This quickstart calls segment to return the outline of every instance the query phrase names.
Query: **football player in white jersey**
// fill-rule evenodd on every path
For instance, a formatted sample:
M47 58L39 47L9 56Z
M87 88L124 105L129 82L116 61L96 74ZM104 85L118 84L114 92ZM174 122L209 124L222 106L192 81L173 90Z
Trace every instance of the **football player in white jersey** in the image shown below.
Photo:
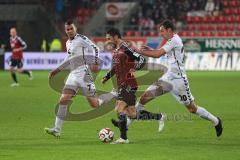
M49 79L50 79L59 72L69 67L70 72L66 81L63 89L62 94L59 100L59 106L58 111L56 116L55 125L53 128L45 128L45 132L56 137L60 137L60 134L63 122L67 114L68 105L69 105L73 97L78 93L79 89L82 89L83 93L86 97L90 105L94 108L96 108L105 103L111 100L114 96L114 94L110 92L110 93L100 95L99 97L95 95L95 87L92 76L91 71L95 72L98 71L99 59L98 61L99 54L99 50L97 46L90 40L85 36L78 34L76 30L76 26L74 25L73 21L67 21L65 24L65 31L69 39L66 43L67 53L68 51L68 56L60 66L50 72Z
M150 86L141 97L139 101L136 106L137 110L143 109L144 105L156 97L164 94L170 92L176 99L180 103L185 105L189 112L199 115L201 118L206 119L212 122L215 128L217 137L221 136L223 128L222 127L222 123L220 118L215 116L209 112L204 108L199 106L194 102L194 98L191 93L184 65L184 60L185 58L183 45L182 40L175 32L175 27L171 21L165 20L160 26L160 35L168 41L159 49L153 49L147 46L142 46L138 53L150 57L158 58L164 55L168 56L167 57L168 69L161 78Z

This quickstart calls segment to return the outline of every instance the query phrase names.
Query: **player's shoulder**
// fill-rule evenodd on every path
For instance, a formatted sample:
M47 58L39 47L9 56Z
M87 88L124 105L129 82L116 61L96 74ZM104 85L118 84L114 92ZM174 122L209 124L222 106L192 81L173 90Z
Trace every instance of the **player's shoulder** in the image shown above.
M16 36L16 39L20 41L23 41L21 37L20 36Z
M88 40L89 42L89 38L86 36L81 34L77 34L76 37L76 39L87 42Z
M174 34L172 38L171 38L166 42L172 43L176 45L181 45L182 44L182 40L178 34Z

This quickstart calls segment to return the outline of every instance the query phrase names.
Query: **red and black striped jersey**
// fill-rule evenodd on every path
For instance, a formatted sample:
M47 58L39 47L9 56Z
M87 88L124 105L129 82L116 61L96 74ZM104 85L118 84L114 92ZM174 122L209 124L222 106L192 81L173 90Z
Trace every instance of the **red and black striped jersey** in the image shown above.
M14 37L15 38L11 37L10 38L10 44L12 51L12 59L21 59L23 58L23 54L22 50L20 51L14 51L14 49L22 48L23 50L27 48L27 46L25 42L18 36Z

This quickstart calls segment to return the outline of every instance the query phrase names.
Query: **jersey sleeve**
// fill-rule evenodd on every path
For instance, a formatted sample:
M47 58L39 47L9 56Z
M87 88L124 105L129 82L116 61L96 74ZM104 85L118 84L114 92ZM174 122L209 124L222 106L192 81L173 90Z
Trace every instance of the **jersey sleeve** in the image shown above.
M167 41L162 47L165 51L166 52L167 52L171 51L174 47L174 41L171 39Z
M21 45L23 50L25 50L27 47L27 45L25 41L23 41L21 37L18 37L18 39Z
M127 43L123 42L121 45L121 47L123 47L125 51L126 54L133 59L134 59L135 63L134 69L139 70L143 68L146 62L146 59L141 55L133 49L130 47L129 47Z
M83 42L82 40L83 47L87 48L90 54L91 53L92 53L94 62L95 63L92 63L97 65L99 62L99 53L100 51L98 46L96 45L89 39L85 36L82 36Z

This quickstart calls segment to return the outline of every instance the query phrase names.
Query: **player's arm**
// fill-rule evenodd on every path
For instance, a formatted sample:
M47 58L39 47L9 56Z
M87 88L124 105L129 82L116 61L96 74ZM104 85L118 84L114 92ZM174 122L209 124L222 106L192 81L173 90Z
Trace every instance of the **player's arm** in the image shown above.
M55 69L51 71L49 75L49 79L50 79L62 70L66 68L66 67L70 65L70 56L68 55L60 65Z
M139 52L139 54L149 57L158 58L167 53L166 52L163 48L159 48L161 49L149 50L141 49Z
M121 48L122 46L125 50L125 53L130 57L135 60L135 64L134 68L135 70L139 70L143 68L146 62L146 59L141 55L134 49L130 47L127 43L123 42L122 44L121 42Z
M174 44L173 40L169 39L171 40L169 40L159 49L148 49L150 48L146 46L142 46L139 53L142 55L148 56L149 57L158 58L162 56L174 48Z
M96 45L89 39L85 36L83 36L83 46L88 48L91 53L92 51L92 55L94 56L90 57L88 58L90 58L90 62L88 62L88 64L90 67L90 68L93 72L97 72L99 69L99 56L100 50L98 46Z
M115 68L113 67L112 69L108 71L106 75L103 77L102 82L103 84L107 82L110 78L114 76L115 72Z
M27 47L27 45L25 41L23 41L19 36L18 39L21 45L22 46L13 50L17 52L18 51L22 51L26 49Z

